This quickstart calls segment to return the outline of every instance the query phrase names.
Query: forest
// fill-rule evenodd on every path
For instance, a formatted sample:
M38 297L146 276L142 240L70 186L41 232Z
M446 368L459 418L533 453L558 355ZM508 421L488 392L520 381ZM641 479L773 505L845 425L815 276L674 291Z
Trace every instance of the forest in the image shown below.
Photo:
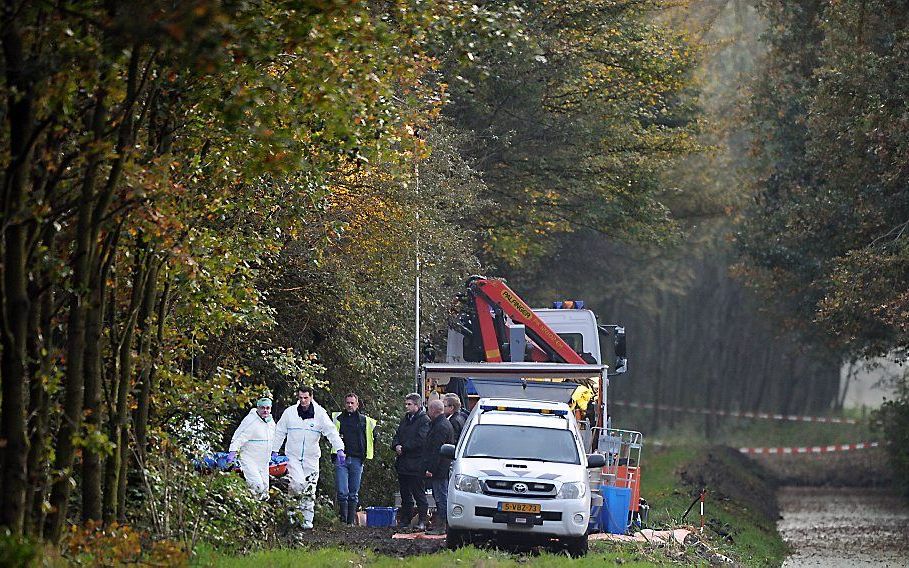
M613 396L632 401L823 415L840 407L842 366L881 356L902 363L909 345L909 102L909 10L893 0L573 0L450 2L430 0L119 0L5 0L2 13L0 158L3 170L0 251L0 523L7 531L3 547L88 540L97 527L122 527L158 542L148 555L188 554L198 542L243 552L264 544L256 535L275 532L239 479L214 482L194 474L191 460L207 448L224 449L240 419L266 391L274 397L276 414L292 402L297 384L313 384L319 404L338 411L347 392L357 392L378 424L377 456L363 489L375 500L387 499L394 476L390 438L414 379L414 282L420 280L419 342L442 347L453 300L471 273L503 277L533 305L580 296L607 321L627 325L632 371L613 383ZM872 416L898 477L909 487L909 380L896 383L896 396ZM654 415L647 428L657 432L676 417Z

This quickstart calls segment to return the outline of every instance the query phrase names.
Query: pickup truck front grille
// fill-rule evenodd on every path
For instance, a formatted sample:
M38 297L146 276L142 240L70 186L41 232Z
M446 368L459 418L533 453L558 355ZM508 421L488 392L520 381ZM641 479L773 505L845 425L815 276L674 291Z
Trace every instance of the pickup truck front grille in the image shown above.
M556 494L555 484L536 480L526 479L487 479L483 481L483 490L485 494L499 496L531 498L554 498Z
M515 515L498 511L496 508L488 507L475 507L475 508L474 514L478 517L484 517L493 518L495 522L505 522L509 515ZM546 511L542 511L538 516L544 521L562 521L562 512Z

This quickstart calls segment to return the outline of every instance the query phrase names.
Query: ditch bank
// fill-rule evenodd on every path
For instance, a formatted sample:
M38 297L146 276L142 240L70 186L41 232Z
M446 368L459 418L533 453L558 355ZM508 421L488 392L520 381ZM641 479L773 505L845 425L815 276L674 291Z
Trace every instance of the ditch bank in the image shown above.
M715 446L707 449L690 462L680 467L679 476L682 483L693 490L700 488L706 489L713 500L718 500L754 513L760 518L775 522L779 515L779 508L775 497L779 481L769 470L735 450L724 446Z
M700 528L700 512L697 503L685 517L685 512L699 496L702 490L706 490L703 541L717 552L732 559L735 563L751 566L780 566L787 553L787 548L776 528L779 512L776 495L779 485L775 476L760 464L743 455L735 449L724 446L663 447L649 454L644 469L643 495L650 501L652 509L651 522L654 526L692 526Z
M894 477L885 449L875 448L856 451L809 454L756 455L751 457L773 475L781 486L826 487L863 487L886 488L893 487Z

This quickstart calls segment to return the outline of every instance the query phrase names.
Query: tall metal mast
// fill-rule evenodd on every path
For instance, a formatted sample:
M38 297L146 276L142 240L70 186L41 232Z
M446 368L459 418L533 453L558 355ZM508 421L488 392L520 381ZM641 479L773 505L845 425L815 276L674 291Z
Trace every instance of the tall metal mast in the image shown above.
M416 208L415 254L415 315L414 360L414 383L415 387L414 391L422 395L420 376L420 272L421 268L420 261L420 241L419 236L420 232L419 199L419 165L415 163L414 170L415 178Z

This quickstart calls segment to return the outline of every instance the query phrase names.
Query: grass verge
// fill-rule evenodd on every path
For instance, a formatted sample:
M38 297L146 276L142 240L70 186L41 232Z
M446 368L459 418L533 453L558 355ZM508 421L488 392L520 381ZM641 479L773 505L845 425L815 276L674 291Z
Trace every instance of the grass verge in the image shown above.
M330 567L341 566L366 566L377 568L399 568L402 564L415 568L443 568L453 566L493 568L508 568L522 566L549 567L554 568L563 566L590 567L606 564L636 567L651 567L655 563L634 550L610 550L600 547L592 548L590 553L583 559L572 559L562 555L546 553L530 557L492 550L467 547L456 551L442 551L428 555L412 556L406 558L378 555L370 551L355 551L338 548L318 549L286 549L263 551L243 557L228 557L203 553L197 560L197 566L215 566L227 568L250 568L266 565L270 568Z

